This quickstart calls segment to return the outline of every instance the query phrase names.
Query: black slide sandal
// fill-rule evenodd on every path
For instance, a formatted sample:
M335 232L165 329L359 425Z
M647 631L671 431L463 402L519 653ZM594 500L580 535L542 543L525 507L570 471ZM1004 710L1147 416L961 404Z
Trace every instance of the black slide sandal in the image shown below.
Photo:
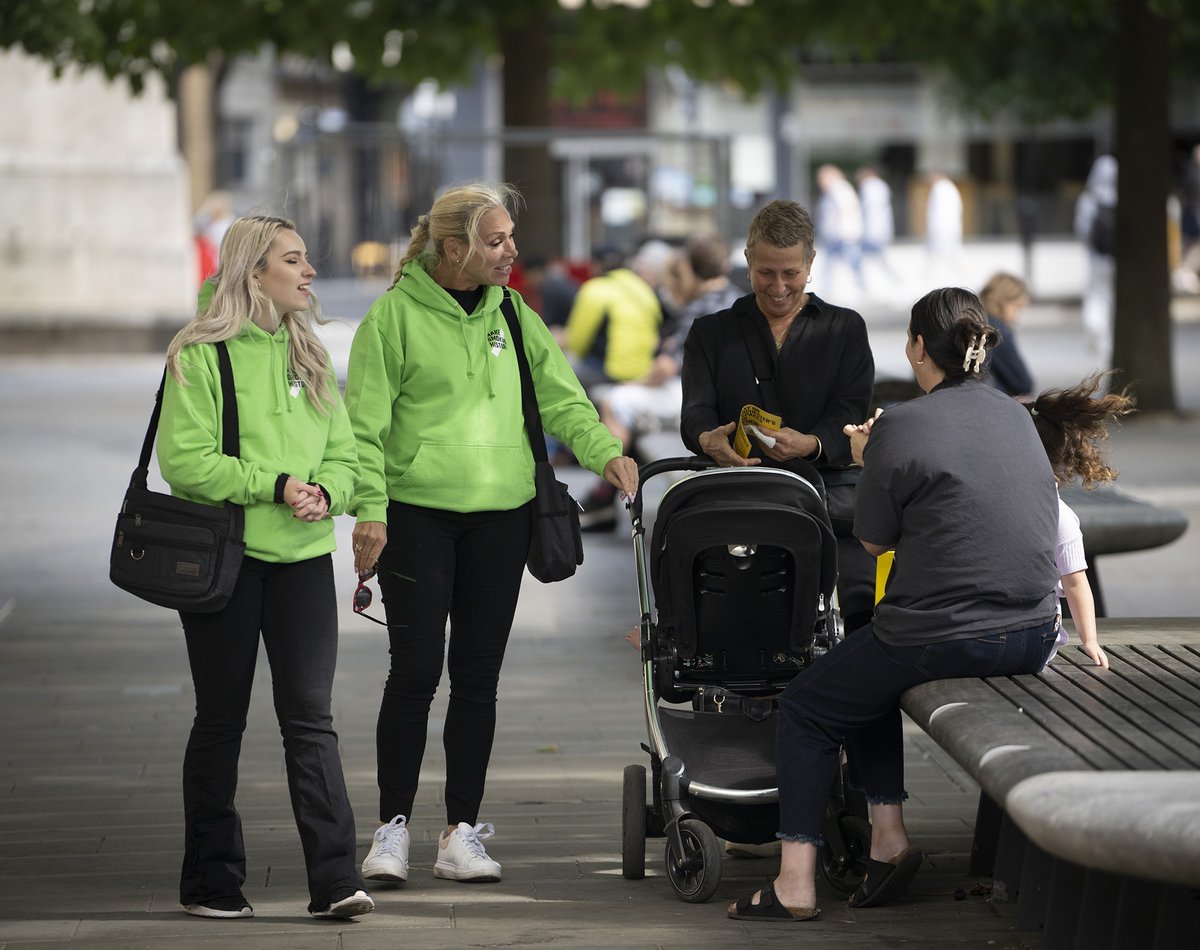
M883 905L902 895L906 890L920 868L923 858L922 851L910 847L887 862L871 860L867 862L867 875L849 900L850 907L870 907Z
M760 903L756 905L752 903L753 894L738 901L728 910L728 916L732 919L763 922L801 922L814 919L820 915L820 908L788 908L778 901L772 883L761 890Z

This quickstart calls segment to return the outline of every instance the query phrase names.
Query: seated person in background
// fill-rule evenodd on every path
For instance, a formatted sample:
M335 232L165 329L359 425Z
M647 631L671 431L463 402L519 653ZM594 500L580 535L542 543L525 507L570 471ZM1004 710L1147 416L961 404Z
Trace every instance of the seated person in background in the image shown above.
M874 379L874 364L863 319L856 311L829 304L807 290L810 269L815 255L813 223L807 211L794 201L778 200L764 206L750 223L745 252L753 293L740 298L728 309L696 319L686 339L682 372L681 436L689 449L725 466L768 464L786 468L796 458L827 472L852 464L850 449L841 429L868 416ZM839 601L848 630L869 620L874 602L874 561L852 537L839 538ZM749 459L736 454L731 444L740 412L749 403L783 417L774 446L754 445Z
M742 293L729 279L729 246L716 235L700 235L688 240L685 249L666 267L667 285L675 301L682 306L646 377L638 381L611 387L600 403L600 419L632 454L638 434L678 428L682 401L681 373L685 340L692 323L699 317L729 308ZM616 525L616 493L605 483L599 481L582 501L581 526L588 531L610 530Z
M532 309L539 313L560 346L565 345L565 326L580 286L560 259L550 260L541 256L534 256L527 261L524 268L524 274L527 291L525 295Z
M988 280L979 295L988 315L988 323L999 332L999 342L991 352L986 366L989 382L1010 396L1029 395L1033 389L1033 378L1017 346L1016 332L1022 310L1029 304L1028 286L1019 277L1000 271Z
M565 326L566 350L577 375L594 402L598 403L604 386L641 379L649 373L665 322L663 307L656 289L664 256L657 248L646 246L625 266L619 258L601 259L602 273L584 282L579 289Z

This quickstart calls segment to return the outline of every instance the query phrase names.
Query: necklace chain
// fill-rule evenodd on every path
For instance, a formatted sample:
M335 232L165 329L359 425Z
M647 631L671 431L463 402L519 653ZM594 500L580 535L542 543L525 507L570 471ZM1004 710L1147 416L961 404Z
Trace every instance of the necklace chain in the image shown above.
M800 303L794 311L786 317L781 329L777 331L775 326L769 323L768 325L773 337L777 351L781 349L795 320L806 305L808 301L808 296L806 292L801 297Z

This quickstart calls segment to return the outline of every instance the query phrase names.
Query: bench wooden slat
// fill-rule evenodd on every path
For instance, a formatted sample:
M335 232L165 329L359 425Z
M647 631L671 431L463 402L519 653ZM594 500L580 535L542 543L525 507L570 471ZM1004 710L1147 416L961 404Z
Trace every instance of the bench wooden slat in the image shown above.
M1003 802L1008 791L1021 780L1050 771L1069 769L1079 770L1094 767L1086 759L1047 730L1038 728L1010 702L997 694L987 681L976 678L932 681L909 689L902 697L902 709L969 774L994 801Z
M1192 672L1180 672L1190 681L1195 681L1195 674L1200 674L1200 650L1188 645L1172 644L1164 644L1157 649L1177 662L1181 671L1186 670Z
M1197 676L1190 668L1163 654L1117 647L1115 657L1122 662L1116 667L1118 675L1141 689L1152 698L1154 706L1147 709L1157 715L1161 714L1161 708L1166 710L1165 719L1200 751L1200 688L1187 681L1186 676ZM1196 759L1192 767L1200 767L1200 759Z
M1068 673L1071 668L1056 663L1035 677L1006 677L995 681L1009 683L1003 693L1013 702L1022 702L1021 697L1036 697L1052 717L1073 727L1109 752L1114 760L1102 768L1143 769L1171 768L1166 762L1175 761L1178 767L1187 767L1180 757L1139 729L1134 728L1102 698L1088 692L1072 681ZM1039 719L1040 724L1053 731L1055 727L1054 719Z
M1117 645L1106 651L1121 661L1153 678L1158 688L1156 694L1200 725L1200 687L1196 682L1200 674L1200 670L1175 657L1167 649Z
M1008 677L984 680L983 682L1015 709L1021 710L1031 721L1064 746L1073 751L1093 768L1100 770L1129 768L1124 757L1116 755L1109 744L1097 741L1075 724L1061 716L1045 703L1041 696L1031 694Z
M1105 726L1124 737L1157 762L1160 769L1184 769L1200 767L1200 746L1186 736L1194 728L1187 718L1176 713L1153 694L1154 683L1150 678L1131 670L1122 664L1109 671L1093 666L1085 668L1064 663L1060 665L1061 676L1079 692L1062 691L1064 698L1073 701L1080 692L1094 701L1091 714L1099 708L1105 711L1098 717Z
M1186 742L1180 747L1178 731L1154 716L1146 713L1143 707L1157 702L1152 695L1130 684L1121 674L1122 667L1108 672L1094 666L1082 667L1054 664L1058 675L1056 688L1064 700L1078 708L1063 707L1063 714L1085 724L1093 736L1103 729L1109 742L1119 736L1136 750L1136 756L1127 759L1129 769L1191 769L1197 750Z
M1187 647L1116 647L1118 657L1129 663L1135 663L1162 682L1163 686L1182 702L1182 708L1200 724L1200 656Z

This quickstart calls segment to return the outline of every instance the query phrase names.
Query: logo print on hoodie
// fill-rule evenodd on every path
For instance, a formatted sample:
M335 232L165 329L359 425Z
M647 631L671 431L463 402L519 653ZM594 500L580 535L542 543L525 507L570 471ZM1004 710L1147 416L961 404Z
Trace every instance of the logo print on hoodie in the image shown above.
M487 339L493 356L498 356L503 350L507 348L507 343L502 329L499 328L489 331Z

